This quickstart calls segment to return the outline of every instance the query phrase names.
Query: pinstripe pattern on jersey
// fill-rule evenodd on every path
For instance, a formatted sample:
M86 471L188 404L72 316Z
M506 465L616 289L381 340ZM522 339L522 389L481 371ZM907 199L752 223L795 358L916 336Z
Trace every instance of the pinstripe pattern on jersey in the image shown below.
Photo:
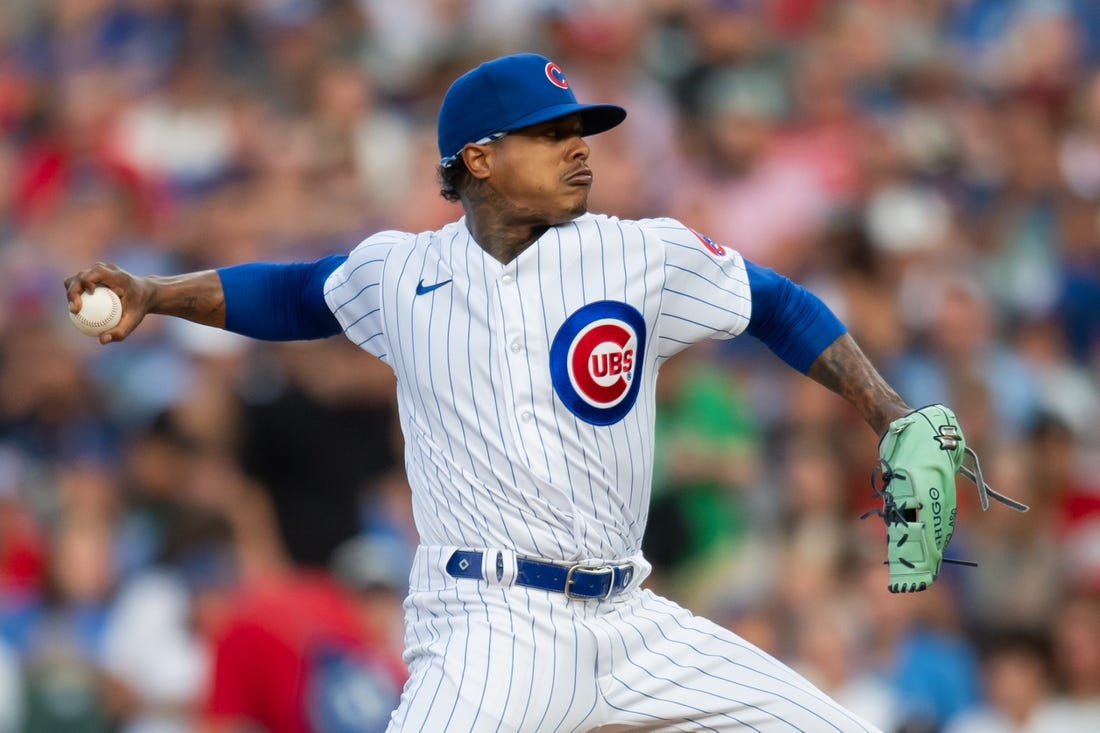
M792 670L724 628L696 616L649 591L633 590L611 601L571 602L558 594L489 582L483 583L449 578L442 570L453 548L421 547L414 565L410 598L406 604L407 654L411 676L403 698L418 705L403 704L394 715L390 731L486 731L518 733L588 731L601 726L624 726L622 730L806 732L874 733L875 728L836 704Z
M649 569L639 552L649 506L657 370L662 361L699 339L732 337L745 330L751 307L745 264L737 253L706 247L692 232L671 218L635 222L588 215L556 227L507 266L493 259L475 243L461 220L434 233L379 233L360 244L326 282L326 300L351 340L386 362L395 372L415 519L421 540L406 601L406 657L411 674L390 731L493 731L498 733L587 731L598 726L636 730L871 731L787 668L735 636L657 596L633 589L608 602L570 602L561 594L513 586L514 561L501 579L457 580L445 574L446 561L455 548L508 548L508 553L553 560L633 560L639 568L634 584L641 583ZM622 302L638 312L645 325L644 356L632 376L641 382L634 406L612 425L591 425L554 395L549 358L555 336L572 313L597 301Z
M399 409L406 440L406 468L413 491L416 523L425 544L512 546L527 555L552 559L617 559L637 552L648 511L655 401L654 386L659 362L695 340L739 334L748 322L749 302L747 278L740 256L715 257L688 228L673 220L622 221L611 217L588 215L550 230L512 263L501 265L477 245L461 220L436 231L417 234L382 232L363 241L326 282L326 299L350 339L390 364L397 376ZM551 342L563 322L584 305L599 300L622 301L641 313L648 328L644 362L636 365L640 396L627 416L613 425L593 427L555 398L548 367ZM447 284L418 296L418 282L428 286L448 280Z
M374 235L360 243L353 252L357 255L354 264L345 263L330 275L325 285L325 299L333 313L337 316L346 334L360 347L388 363L388 344L383 327L380 304L383 274L389 254L395 247L412 239L413 235L403 232L385 231Z

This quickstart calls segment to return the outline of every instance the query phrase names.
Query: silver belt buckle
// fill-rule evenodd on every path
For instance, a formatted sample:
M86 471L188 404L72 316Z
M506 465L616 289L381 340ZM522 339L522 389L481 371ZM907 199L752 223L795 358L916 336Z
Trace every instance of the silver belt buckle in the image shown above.
M572 594L571 587L574 581L574 573L579 570L590 573L598 573L607 572L609 576L608 590L601 600L608 600L611 596L614 590L614 567L607 564L594 566L590 565L577 564L571 566L567 572L563 592L567 599L574 600L593 600L599 597L594 596L580 596Z

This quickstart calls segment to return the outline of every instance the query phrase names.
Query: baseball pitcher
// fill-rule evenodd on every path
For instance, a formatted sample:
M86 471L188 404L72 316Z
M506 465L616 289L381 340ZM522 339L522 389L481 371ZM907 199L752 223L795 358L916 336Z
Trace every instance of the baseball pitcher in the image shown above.
M843 708L789 668L729 631L640 587L650 568L640 550L650 500L657 373L664 361L696 341L748 334L766 343L779 359L847 399L883 439L883 516L890 530L893 591L921 590L934 580L954 523L954 477L966 454L963 434L949 409L942 406L914 411L886 384L833 314L812 293L672 218L632 221L586 213L593 176L586 137L619 125L627 113L615 105L578 103L562 68L542 55L522 54L489 60L454 81L441 105L438 128L442 194L463 204L465 216L437 231L374 233L348 253L295 264L251 263L173 277L135 277L111 265L99 264L65 281L71 310L79 310L82 294L104 284L122 296L122 322L99 337L103 343L125 339L148 313L169 314L262 339L307 339L343 334L396 372L407 471L420 539L406 604L406 652L410 675L390 731L872 731L873 727ZM934 515L928 488L938 495Z

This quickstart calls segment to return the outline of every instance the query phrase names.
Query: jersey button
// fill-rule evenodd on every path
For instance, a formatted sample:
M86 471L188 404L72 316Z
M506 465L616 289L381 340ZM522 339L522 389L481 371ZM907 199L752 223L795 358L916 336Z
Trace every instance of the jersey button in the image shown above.
M522 349L522 344L518 341L513 341L510 346L510 350L514 353L518 354Z
M510 285L514 282L514 278L511 274L506 274L501 277L502 284L506 285Z
M531 422L533 416L531 412L524 410L520 415L521 420L525 423Z

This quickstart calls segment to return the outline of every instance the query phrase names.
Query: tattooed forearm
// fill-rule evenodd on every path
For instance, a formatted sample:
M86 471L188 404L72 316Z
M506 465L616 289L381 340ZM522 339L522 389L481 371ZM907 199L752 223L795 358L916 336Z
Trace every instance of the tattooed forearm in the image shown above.
M183 301L183 305L181 311L183 315L187 316L194 315L197 311L198 298L195 296L187 296Z
M889 386L850 336L845 333L821 353L808 370L807 375L851 403L876 433L883 434L892 420L911 411L903 399Z
M215 271L204 271L182 275L167 277L148 277L147 281L153 289L149 312L180 317L202 324L223 328L225 324L225 302L220 278Z

